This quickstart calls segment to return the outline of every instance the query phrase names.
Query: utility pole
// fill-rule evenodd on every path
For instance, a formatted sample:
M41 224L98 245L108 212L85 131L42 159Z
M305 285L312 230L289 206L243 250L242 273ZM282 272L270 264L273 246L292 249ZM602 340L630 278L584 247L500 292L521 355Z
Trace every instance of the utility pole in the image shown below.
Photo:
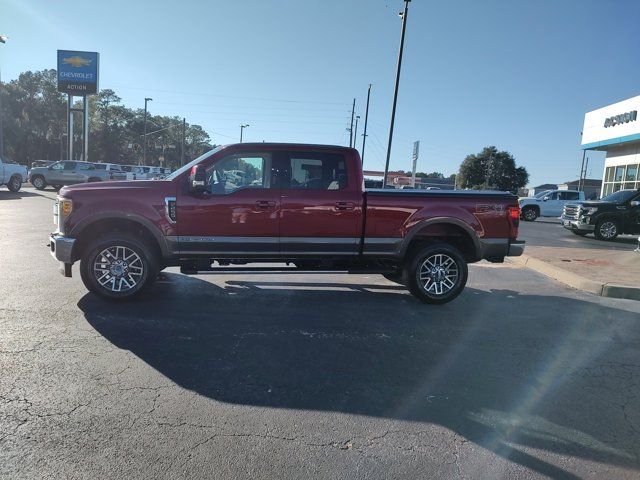
M186 118L183 117L182 129L181 148L181 166L184 165L184 153L186 130Z
M578 187L579 192L580 191L582 190L583 178L583 174L585 162L586 150L583 150L583 154L581 167L580 172Z
M241 123L240 128L240 143L244 142L243 141L243 132L244 128L246 128L250 126L249 124L244 124L243 126Z
M400 47L399 51L397 68L394 92L392 111L390 125L389 137L383 182L383 188L385 188L387 184L387 176L389 168L394 126L398 92L403 52L404 43L408 12L408 6L411 0L405 0L405 5L404 12L400 14L402 19L402 26Z
M0 76L0 159L4 159L4 135L3 131L2 110L3 112L2 105L2 85L1 74ZM0 43L5 44L8 37L4 35L0 35Z
M353 130L354 122L355 104L356 100L354 97L351 115L350 130L349 128L350 134L350 142L349 146L352 147L353 145Z
M369 84L367 98L365 117L364 129L362 146L361 159L363 165L364 163L364 158L365 148L367 133L368 118L371 89L372 84Z
M147 142L147 114L148 116L147 104L148 102L154 100L151 98L145 97L144 118L144 125L143 148L143 160L142 165L146 165Z
M355 127L353 143L353 148L356 148L356 143L358 127L358 122L361 116L357 115L355 121Z

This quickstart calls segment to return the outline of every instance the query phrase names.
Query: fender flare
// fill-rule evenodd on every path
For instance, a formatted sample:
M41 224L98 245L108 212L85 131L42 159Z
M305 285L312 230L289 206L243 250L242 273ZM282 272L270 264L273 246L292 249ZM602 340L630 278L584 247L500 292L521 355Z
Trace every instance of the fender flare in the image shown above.
M150 233L157 243L164 258L168 258L172 256L174 252L170 249L166 238L154 223L142 216L135 214L124 214L121 212L113 212L107 211L94 214L87 217L78 222L68 234L70 237L79 238L83 231L88 227L98 222L109 220L125 220L137 223Z
M476 231L463 221L456 218L448 217L434 217L434 218L423 220L414 225L399 246L399 257L404 258L411 242L418 233L425 227L436 224L447 224L459 227L469 235L473 243L475 252L475 256L478 260L482 258L482 249L480 240Z

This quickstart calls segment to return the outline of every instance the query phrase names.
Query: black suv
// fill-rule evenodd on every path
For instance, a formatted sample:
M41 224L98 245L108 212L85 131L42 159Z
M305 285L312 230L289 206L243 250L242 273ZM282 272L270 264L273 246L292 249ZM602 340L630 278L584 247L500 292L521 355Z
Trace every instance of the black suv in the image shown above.
M601 240L613 240L620 234L640 234L640 189L636 190L621 190L604 197L598 201L589 201L565 205L561 218L564 227L570 230L577 235L583 236L589 233L594 233L595 237Z

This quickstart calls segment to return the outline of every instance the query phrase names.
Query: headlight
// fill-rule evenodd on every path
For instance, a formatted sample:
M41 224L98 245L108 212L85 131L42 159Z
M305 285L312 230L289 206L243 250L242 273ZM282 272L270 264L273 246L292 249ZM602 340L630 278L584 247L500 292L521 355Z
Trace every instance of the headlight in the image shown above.
M73 208L73 204L72 200L68 199L60 198L59 203L60 201L60 213L65 217L66 217L72 212Z
M585 215L590 215L594 214L597 210L597 207L583 207L583 210L582 210Z

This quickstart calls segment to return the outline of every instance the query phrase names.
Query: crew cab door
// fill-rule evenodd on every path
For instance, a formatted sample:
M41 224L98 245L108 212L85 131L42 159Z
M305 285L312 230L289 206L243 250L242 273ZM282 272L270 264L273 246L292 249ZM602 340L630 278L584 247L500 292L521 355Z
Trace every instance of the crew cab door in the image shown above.
M560 216L562 212L563 203L560 199L560 192L554 191L548 195L543 198L543 202L541 204L541 216Z
M58 184L62 185L64 182L64 173L65 165L69 163L75 165L75 162L57 162L50 166L46 175L46 179L47 183L55 185Z
M357 255L359 247L362 213L362 196L361 185L357 184L358 176L343 154L307 151L288 151L282 156L283 165L279 169L282 187L280 225L280 250L283 257L314 256L328 256Z
M184 194L177 199L178 236L178 248L182 254L199 254L224 257L252 257L277 258L279 253L278 242L278 217L280 205L280 191L271 185L272 154L267 152L237 152L222 156L206 168L207 191L201 194Z
M626 233L633 234L640 233L640 195L635 196L637 197L631 199L628 204L629 206L625 218L624 232Z

